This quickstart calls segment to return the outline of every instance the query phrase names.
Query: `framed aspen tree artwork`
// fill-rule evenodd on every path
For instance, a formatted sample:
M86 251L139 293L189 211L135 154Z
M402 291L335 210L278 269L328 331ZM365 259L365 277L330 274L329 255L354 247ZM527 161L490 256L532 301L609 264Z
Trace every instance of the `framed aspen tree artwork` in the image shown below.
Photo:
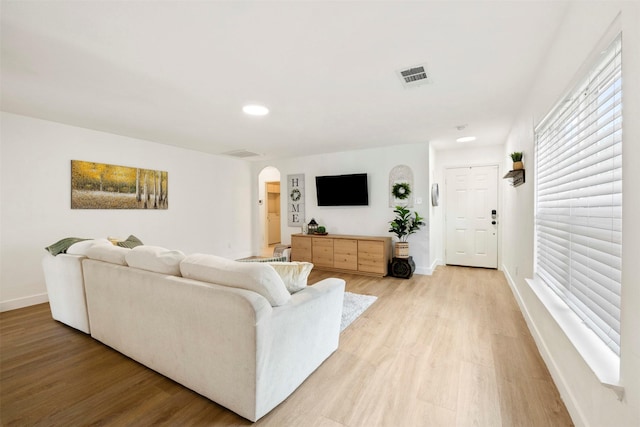
M84 161L71 160L71 209L157 209L164 210L168 209L168 172Z

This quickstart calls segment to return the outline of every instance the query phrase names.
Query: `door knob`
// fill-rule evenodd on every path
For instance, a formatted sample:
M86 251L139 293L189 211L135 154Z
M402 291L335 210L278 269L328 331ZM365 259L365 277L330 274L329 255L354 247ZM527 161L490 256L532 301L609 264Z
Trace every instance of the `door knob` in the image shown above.
M496 221L492 221L492 225L496 225Z

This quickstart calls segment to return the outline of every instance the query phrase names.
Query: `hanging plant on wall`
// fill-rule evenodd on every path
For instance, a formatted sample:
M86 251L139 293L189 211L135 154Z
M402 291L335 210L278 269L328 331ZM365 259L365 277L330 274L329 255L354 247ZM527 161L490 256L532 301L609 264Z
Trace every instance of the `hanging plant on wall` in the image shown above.
M409 183L403 182L402 183L398 183L394 184L392 188L392 192L393 196L397 199L404 200L408 198L411 193L411 189Z

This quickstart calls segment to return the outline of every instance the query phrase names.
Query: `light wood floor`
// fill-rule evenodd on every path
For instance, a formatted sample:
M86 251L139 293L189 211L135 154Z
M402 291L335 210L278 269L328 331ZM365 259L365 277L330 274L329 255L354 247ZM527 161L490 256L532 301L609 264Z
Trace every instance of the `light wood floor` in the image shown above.
M265 426L571 426L571 420L529 333L502 273L498 271L455 267L439 267L433 276L415 276L408 280L389 278L380 279L313 271L310 282L333 276L345 277L348 291L379 296L378 300L342 334L339 349L286 400L256 424ZM93 425L250 425L248 421L103 345L84 334L50 319L48 303L0 314L0 398L1 424L5 426L41 425L62 426Z

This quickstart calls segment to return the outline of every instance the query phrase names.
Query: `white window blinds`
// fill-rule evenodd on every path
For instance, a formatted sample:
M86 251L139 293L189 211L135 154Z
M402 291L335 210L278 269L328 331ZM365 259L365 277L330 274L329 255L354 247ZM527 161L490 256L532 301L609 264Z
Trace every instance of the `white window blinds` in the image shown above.
M536 129L536 272L603 341L619 356L622 235L622 110L621 37L619 36L601 56L589 74L569 95Z

